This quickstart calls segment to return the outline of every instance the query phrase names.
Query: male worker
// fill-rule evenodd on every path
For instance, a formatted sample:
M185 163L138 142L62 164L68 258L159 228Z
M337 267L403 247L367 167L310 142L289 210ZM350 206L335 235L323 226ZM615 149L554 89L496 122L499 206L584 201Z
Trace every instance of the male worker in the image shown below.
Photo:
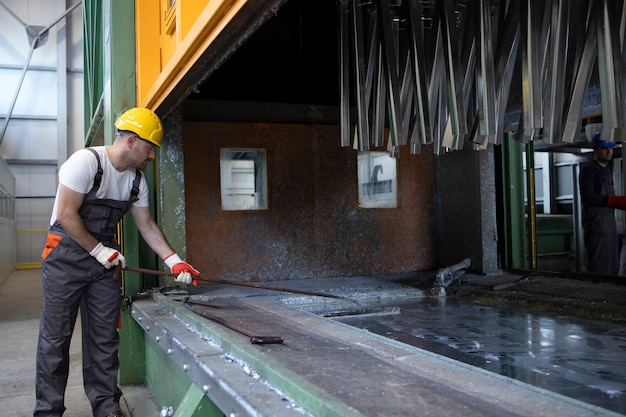
M616 143L602 140L598 131L593 138L593 148L594 156L593 160L582 167L579 176L579 184L582 203L582 223L584 231L584 241L588 258L587 270L596 273L617 275L619 268L618 240L614 209L626 210L626 196L615 196L612 172L608 165L612 158Z
M85 392L91 404L94 417L124 417L119 404L121 392L117 384L119 338L117 328L121 300L120 285L116 270L125 267L125 260L116 241L117 224L124 214L130 209L138 229L146 242L177 276L175 281L189 284L200 273L180 258L169 245L165 237L150 215L148 197L148 186L142 171L155 157L156 148L160 146L163 134L161 121L155 113L145 108L133 108L122 114L115 123L116 135L113 145L82 149L73 154L59 169L59 184L42 257L42 276L44 296L37 353L36 376L36 404L34 416L61 416L65 410L64 395L68 378L70 341L80 304L82 329L83 376Z

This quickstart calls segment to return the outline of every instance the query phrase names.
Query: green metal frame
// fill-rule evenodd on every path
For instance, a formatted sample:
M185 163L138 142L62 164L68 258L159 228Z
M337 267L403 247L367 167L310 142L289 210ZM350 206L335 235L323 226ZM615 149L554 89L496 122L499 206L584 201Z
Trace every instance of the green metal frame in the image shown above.
M523 269L528 268L528 245L526 237L526 219L524 205L524 181L523 158L524 145L514 139L514 134L508 133L505 137L502 144L503 150L502 164L503 182L504 238L505 242L504 267Z
M136 104L135 75L134 2L109 0L90 0L84 2L84 16L83 21L85 68L84 82L85 98L85 147L100 142L107 146L114 141L114 121L118 115ZM145 373L144 334L131 317L127 306L121 310L120 347L120 366L119 379L121 384L138 384L146 382ZM140 265L153 269L156 263L155 255L148 250L140 237L132 216L127 215L121 223L121 242L126 261L130 265ZM142 277L135 273L124 273L123 294L128 301L129 296L142 290L144 286ZM148 183L155 184L155 178L150 170L145 170ZM153 198L150 207L155 207Z
M147 371L146 378L153 394L159 403L159 407L172 406L176 411L176 417L223 417L224 413L214 404L179 366L172 361L163 350L151 338L146 338L145 349L146 367Z

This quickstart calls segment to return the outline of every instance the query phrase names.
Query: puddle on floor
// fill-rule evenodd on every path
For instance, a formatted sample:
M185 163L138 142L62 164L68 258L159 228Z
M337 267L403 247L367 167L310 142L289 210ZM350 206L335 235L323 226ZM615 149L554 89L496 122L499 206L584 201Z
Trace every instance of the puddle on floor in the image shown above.
M405 302L394 304L397 309L385 314L352 315L332 318L342 322L448 357L554 392L620 413L626 414L626 326L605 322L589 321L568 317L520 312L506 308L497 308L469 300L426 297Z

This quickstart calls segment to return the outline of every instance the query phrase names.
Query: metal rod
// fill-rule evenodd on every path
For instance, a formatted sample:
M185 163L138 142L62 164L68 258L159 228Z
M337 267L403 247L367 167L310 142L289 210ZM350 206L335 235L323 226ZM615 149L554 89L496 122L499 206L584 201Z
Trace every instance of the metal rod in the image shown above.
M245 282L239 282L217 279L212 279L194 278L195 281L200 282L222 284L250 287L254 288L285 292L295 293L307 295L316 296L346 300L351 302L355 301L341 296L311 291L285 288ZM164 276L177 277L177 274L169 272L136 267L131 267L127 266L123 269L130 272L134 272L150 274Z

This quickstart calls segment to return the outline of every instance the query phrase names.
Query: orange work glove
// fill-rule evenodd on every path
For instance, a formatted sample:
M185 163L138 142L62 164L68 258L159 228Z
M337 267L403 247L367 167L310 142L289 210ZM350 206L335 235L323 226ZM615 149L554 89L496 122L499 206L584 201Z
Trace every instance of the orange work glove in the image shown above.
M175 281L186 284L192 284L192 277L200 277L200 272L187 263L181 260L181 259L176 253L172 253L163 260L170 269L172 273L177 274Z

